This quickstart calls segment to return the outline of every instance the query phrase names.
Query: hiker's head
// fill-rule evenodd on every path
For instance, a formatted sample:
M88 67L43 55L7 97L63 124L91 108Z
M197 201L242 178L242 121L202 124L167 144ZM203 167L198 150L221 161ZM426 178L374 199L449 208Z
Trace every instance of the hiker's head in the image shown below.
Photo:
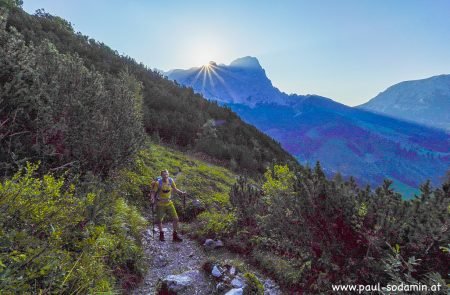
M167 169L163 170L161 172L161 177L165 180L169 177L169 173Z

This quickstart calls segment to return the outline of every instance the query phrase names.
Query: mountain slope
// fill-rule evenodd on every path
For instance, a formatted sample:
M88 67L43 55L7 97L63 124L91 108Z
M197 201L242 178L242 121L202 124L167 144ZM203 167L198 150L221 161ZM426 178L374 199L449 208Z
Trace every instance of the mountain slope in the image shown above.
M30 15L19 9L10 9L6 26L7 30L17 29L27 44L34 44L38 46L43 43L50 41L57 51L63 55L70 56L74 55L81 60L85 67L96 71L108 77L115 77L126 73L136 79L140 90L135 90L141 95L143 123L146 133L156 141L160 141L174 145L182 149L202 153L237 171L253 174L263 173L268 165L274 160L282 162L290 162L297 166L296 160L272 139L244 122L234 113L230 109L220 106L216 103L205 100L201 95L196 94L190 89L177 85L129 57L120 55L104 44L74 31L70 23L59 17L40 11L34 15ZM56 141L55 145L61 146L64 144ZM22 147L31 145L23 143Z
M208 67L194 68L187 71L178 70L168 74L170 78L203 94L208 98L226 104L246 121L252 124L281 143L283 147L297 158L301 163L313 165L316 161L320 161L323 167L330 175L339 172L345 176L353 175L362 184L379 185L385 177L395 180L397 186L404 194L411 195L419 184L429 179L435 184L439 184L450 162L449 144L450 138L445 132L362 110L345 106L327 98L314 95L288 95L273 87L262 68L257 66L253 58L247 57L238 60L238 64L252 63L255 67L239 66L234 62L228 66L212 64Z
M173 70L166 73L171 80L175 80L179 83L193 88L195 92L202 93L207 98L226 103L240 103L248 105L254 105L260 103L268 103L275 102L281 104L285 103L285 95L272 85L271 81L267 77L264 70L257 59L253 57L247 56L233 61L229 66L221 65L212 62L208 65L187 70Z
M358 106L358 108L418 123L427 125L432 127L444 129L450 132L450 75L440 75L425 79L401 82L388 88L366 103Z

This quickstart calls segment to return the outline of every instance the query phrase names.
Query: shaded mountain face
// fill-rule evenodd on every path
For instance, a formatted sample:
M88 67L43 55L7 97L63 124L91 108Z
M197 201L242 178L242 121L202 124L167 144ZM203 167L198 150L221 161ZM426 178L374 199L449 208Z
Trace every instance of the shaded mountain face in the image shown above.
M264 70L257 59L253 57L244 57L234 61L229 65L218 65L213 62L201 67L193 68L186 70L173 70L165 74L172 80L176 80L179 83L193 88L195 92L202 93L206 98L225 103L230 103L243 104L252 106L262 103L271 103L284 104L284 100L286 95L273 86L271 82L267 77Z
M186 70L175 70L168 74L169 78L193 89L208 98L226 104L246 121L252 124L281 143L283 147L297 158L300 163L312 166L318 160L329 176L338 172L345 176L354 176L360 184L380 185L385 178L392 179L398 191L410 196L420 184L430 179L434 185L440 184L446 171L450 166L450 136L443 131L404 121L356 108L346 106L324 97L313 95L287 95L274 87L255 58L247 57L236 60L228 66L212 63L208 66Z
M450 75L440 75L429 78L420 80L402 82L390 87L366 103L357 107L362 109L426 125L437 128L440 128L450 132Z

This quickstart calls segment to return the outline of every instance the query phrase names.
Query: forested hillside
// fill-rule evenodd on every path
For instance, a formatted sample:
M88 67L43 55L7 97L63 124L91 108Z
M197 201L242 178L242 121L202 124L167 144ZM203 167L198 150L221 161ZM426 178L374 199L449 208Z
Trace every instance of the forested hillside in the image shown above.
M22 67L10 69L8 75L20 75L21 80L10 85L17 90L28 91L27 96L37 97L27 89L38 89L40 95L50 100L57 97L60 104L64 96L78 106L76 110L67 109L45 110L50 114L59 114L51 121L62 125L70 123L77 124L66 117L71 116L82 122L85 128L96 130L101 136L94 135L91 140L85 139L91 145L99 145L93 141L111 140L110 134L93 124L93 120L100 122L100 116L105 116L105 108L123 118L116 118L124 127L109 125L107 130L115 132L116 139L124 145L134 145L133 141L126 137L137 131L138 127L132 132L126 131L127 135L113 131L119 128L127 128L125 122L142 124L146 133L155 139L184 149L198 152L222 161L237 171L245 171L250 174L261 173L271 161L297 162L273 140L239 119L233 111L206 100L189 89L177 85L129 57L120 55L106 45L74 31L70 23L60 18L38 10L36 15L29 15L19 8L15 8L9 11L6 27L8 37L13 35L18 47L10 47L4 62L10 59L22 59ZM50 135L41 136L45 142L40 143L40 148L53 149L68 149L65 140L69 137L62 135L62 129L72 132L73 128L56 126ZM65 164L72 160L83 161L82 156L112 165L111 161L122 160L111 155L110 159L99 159L107 156L98 148L100 156L68 152L77 159L65 158L57 161L56 165ZM120 103L110 103L118 97L112 91L119 91L121 95L136 94L137 102L128 102L124 99L119 99L127 108L134 103L142 106L133 109L140 114L122 114ZM33 142L33 134L27 133L16 136L15 141L26 140ZM80 89L81 83L86 83L87 94L75 92ZM106 170L91 163L89 169ZM74 80L83 79L76 83L68 83L69 76ZM84 135L81 129L76 136L82 139ZM91 113L81 108L89 108L95 113ZM32 158L36 159L45 157L41 154ZM133 146L123 149L132 152ZM89 100L89 104L82 103L83 99ZM24 131L16 128L13 133ZM132 117L141 116L143 121ZM125 84L128 89L119 89ZM31 118L38 122L42 118ZM104 141L105 147L112 147ZM21 92L13 95L26 95ZM55 108L62 108L59 104ZM8 112L9 117L14 115Z

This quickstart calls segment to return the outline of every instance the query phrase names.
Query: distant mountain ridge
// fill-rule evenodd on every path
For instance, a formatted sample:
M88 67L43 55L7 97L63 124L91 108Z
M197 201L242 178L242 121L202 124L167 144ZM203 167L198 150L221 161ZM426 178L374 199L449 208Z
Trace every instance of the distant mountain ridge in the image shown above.
M433 127L444 129L450 132L450 75L440 75L425 79L401 82L388 88L366 103L358 106L358 108L383 114L409 121L415 122Z
M316 95L289 95L274 87L255 57L245 57L232 62L229 66L212 63L208 66L174 71L167 76L173 81L192 88L209 99L218 101L223 104L227 105L244 119L281 143L283 147L297 158L300 163L312 165L317 161L321 161L323 169L330 175L340 172L344 176L354 176L360 184L379 185L386 177L394 180L398 190L410 196L420 184L429 179L436 185L441 182L450 162L449 134L442 131L356 108L352 108L336 102L328 98Z
M237 59L228 65L218 65L214 62L210 62L208 66L197 67L186 70L177 69L165 73L170 79L191 87L197 92L203 94L206 98L226 103L239 103L252 106L261 103L269 103L286 104L286 94L277 89L267 77L265 72L256 58L249 56Z

